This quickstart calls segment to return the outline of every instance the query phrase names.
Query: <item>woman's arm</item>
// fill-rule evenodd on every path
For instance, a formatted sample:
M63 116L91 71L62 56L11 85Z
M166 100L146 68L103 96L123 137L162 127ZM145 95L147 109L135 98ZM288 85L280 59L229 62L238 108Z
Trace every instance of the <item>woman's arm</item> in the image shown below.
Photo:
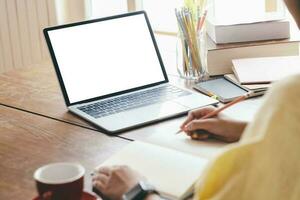
M137 172L126 166L114 166L110 167L103 167L97 170L93 176L93 180L92 178L94 188L101 192L102 196L108 198L112 200L121 200L123 195L129 191L141 181L145 181L145 178L139 174ZM149 200L156 200L160 199L159 195L155 194L150 194L144 199Z
M202 108L189 112L187 119L183 123L180 128L188 135L195 139L205 139L209 136L222 140L226 142L234 142L239 140L247 124L247 122L240 121L234 120L226 116L221 113L216 116L212 118L204 119L200 118L217 109L214 107L210 106L208 107ZM204 130L210 134L193 134L197 130Z

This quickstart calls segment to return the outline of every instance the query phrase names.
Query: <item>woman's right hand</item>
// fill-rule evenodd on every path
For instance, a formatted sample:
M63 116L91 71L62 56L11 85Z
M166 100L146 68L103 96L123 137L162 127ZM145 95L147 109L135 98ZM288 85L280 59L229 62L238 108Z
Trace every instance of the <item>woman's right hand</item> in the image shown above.
M212 118L200 119L207 114L217 109L217 108L210 106L209 107L201 108L196 110L190 111L187 118L180 127L183 131L193 139L199 139L197 140L205 139L211 136L226 142L234 142L239 140L243 131L247 124L246 122L239 121L231 119L225 115L221 113ZM209 133L207 134L199 134L194 132L197 130L203 130Z

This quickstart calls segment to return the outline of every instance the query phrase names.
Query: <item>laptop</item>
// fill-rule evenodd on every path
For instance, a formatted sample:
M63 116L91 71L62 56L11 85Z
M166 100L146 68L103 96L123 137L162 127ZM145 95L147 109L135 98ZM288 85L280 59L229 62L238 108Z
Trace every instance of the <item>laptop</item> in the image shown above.
M71 112L111 133L117 133L154 122L184 114L193 109L217 103L214 99L193 91L178 87L170 84L147 16L144 11L130 13L53 27L44 29L44 33L66 105Z

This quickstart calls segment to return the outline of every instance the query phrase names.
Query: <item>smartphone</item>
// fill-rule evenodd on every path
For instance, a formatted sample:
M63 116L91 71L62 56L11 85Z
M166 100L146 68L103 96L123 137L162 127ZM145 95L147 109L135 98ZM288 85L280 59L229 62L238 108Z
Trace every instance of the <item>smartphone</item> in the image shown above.
M250 93L250 91L245 88L242 87L229 81L223 77L219 77L221 78L212 79L207 81L200 82L194 85L194 89L195 89L209 96L216 96L217 100L218 100L223 103L226 103L231 101L238 97L239 97L248 93Z

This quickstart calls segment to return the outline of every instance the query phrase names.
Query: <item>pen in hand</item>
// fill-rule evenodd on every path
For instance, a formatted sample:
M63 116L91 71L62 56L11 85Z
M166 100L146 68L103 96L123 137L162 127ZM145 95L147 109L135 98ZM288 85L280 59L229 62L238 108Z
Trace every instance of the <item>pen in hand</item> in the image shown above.
M241 101L242 101L250 96L251 93L248 93L244 95L240 97L239 97L227 104L222 107L219 108L211 112L206 115L205 115L199 119L205 119L210 118L217 115L218 114L222 111L235 104ZM176 134L178 134L184 131L180 129L180 130L175 133ZM194 133L198 134L202 134L203 132L202 130L201 133L197 133L197 131Z

